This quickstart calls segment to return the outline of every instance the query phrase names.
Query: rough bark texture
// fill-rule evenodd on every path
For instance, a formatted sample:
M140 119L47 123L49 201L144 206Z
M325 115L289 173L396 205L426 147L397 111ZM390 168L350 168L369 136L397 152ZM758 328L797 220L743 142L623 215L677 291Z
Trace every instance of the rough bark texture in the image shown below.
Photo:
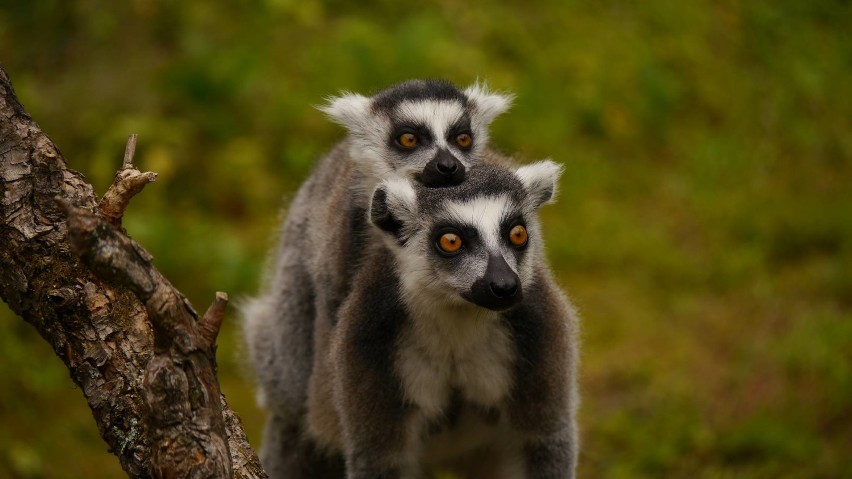
M187 300L153 268L149 254L120 231L120 219L129 199L156 176L133 169L131 144L124 165L99 206L92 188L79 173L68 168L59 150L26 113L15 96L6 72L0 68L0 297L48 341L86 397L101 434L130 477L223 477L266 478L240 424L221 396L215 374L214 343L226 299L219 296L201 322Z

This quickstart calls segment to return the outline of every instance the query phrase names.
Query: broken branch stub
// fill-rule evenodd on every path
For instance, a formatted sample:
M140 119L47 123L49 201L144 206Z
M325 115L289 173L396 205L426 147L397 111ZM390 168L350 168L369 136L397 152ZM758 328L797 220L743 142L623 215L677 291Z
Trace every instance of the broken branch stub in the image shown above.
M128 138L122 168L117 171L112 183L100 201L98 207L101 214L106 221L116 228L120 228L123 215L131 199L137 194L148 184L156 180L158 174L151 172L142 172L134 167L133 163L138 135L133 134Z

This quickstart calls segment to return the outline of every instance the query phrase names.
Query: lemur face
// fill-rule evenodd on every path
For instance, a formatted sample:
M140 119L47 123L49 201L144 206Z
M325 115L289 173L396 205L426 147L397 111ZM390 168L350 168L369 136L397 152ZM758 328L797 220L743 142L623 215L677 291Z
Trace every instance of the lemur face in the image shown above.
M505 310L517 304L523 297L524 286L532 280L534 268L542 253L542 244L537 211L542 204L550 201L554 195L561 167L555 163L545 160L516 170L490 165L473 166L462 184L440 188L430 188L400 177L384 180L373 194L370 210L371 222L387 233L388 244L395 255L405 295L408 299L418 298L425 302L443 302L453 304L471 303L492 310Z
M464 180L466 169L478 162L488 141L488 126L494 118L506 110L511 102L511 97L490 92L483 86L476 84L462 91L450 83L439 81L412 80L393 86L370 97L348 93L332 99L321 110L349 130L351 141L350 154L366 169L366 173L375 178L381 178L390 173L412 178L427 186L442 186L459 184Z

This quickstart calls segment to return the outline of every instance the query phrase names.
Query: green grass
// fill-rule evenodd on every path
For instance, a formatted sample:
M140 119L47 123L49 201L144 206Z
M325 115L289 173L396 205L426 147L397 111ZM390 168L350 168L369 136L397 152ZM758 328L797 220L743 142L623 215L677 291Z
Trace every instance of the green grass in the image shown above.
M257 1L225 6L199 1L70 2L8 1L0 9L0 56L26 108L58 144L74 169L81 170L102 193L119 163L127 134L139 133L138 163L161 177L132 203L126 229L153 253L157 266L202 310L218 289L238 298L254 292L275 229L281 198L294 192L317 158L343 134L312 107L342 89L369 92L410 77L443 77L465 85L479 78L518 95L514 108L492 126L493 143L525 161L549 156L567 165L558 203L542 210L548 255L558 279L583 313L581 477L816 478L852 477L852 210L852 93L852 42L848 26L852 11L846 2L755 1L751 2L437 2L430 6L374 3ZM80 394L59 362L29 326L3 309L0 317L0 478L122 477L115 458L106 453ZM219 351L222 387L257 445L263 420L239 357L236 316L230 314Z

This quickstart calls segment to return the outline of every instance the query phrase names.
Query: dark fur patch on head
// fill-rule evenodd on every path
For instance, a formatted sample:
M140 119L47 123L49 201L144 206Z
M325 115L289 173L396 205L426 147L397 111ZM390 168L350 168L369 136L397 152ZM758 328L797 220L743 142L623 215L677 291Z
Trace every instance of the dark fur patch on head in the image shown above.
M420 211L429 212L442 206L445 200L462 202L478 196L508 194L514 201L521 202L527 193L522 184L512 170L502 166L486 164L471 166L464 181L458 185L446 186L438 188L425 186L418 183L415 185Z
M467 103L467 98L461 90L451 83L443 80L410 80L392 86L373 95L373 109L391 112L399 103L406 101L429 100L440 101L457 101L465 107Z

